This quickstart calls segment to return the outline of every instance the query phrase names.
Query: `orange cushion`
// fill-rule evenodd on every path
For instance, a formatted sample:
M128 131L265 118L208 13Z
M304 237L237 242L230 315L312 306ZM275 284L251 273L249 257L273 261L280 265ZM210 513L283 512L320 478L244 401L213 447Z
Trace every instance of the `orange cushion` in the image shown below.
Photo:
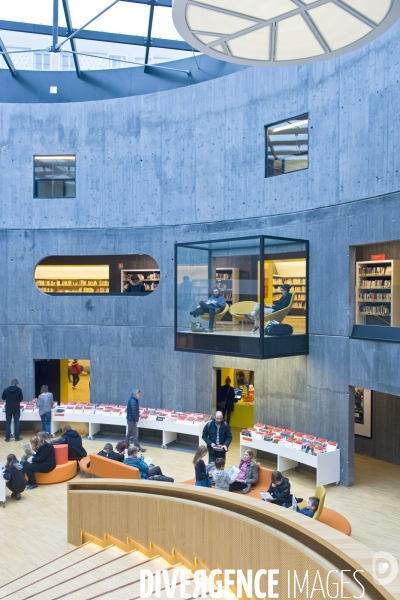
M69 461L68 460L68 445L66 444L55 444L54 446L56 465L60 465L64 464Z
M131 479L140 479L139 469L129 466L114 460L100 456L96 453L92 453L87 457L85 457L85 461L87 458L90 462L90 468L83 469L97 477L106 478Z
M336 511L326 507L324 507L318 521L323 523L339 531L340 531L346 535L350 536L352 531L351 525L347 519L342 515Z
M63 482L71 479L76 476L77 470L77 462L74 460L61 465L59 465L49 473L35 473L35 477L38 484L46 485L49 484L53 484Z
M90 455L85 456L87 457L82 458L79 462L79 467L81 471L88 472L90 471L90 467L88 466L90 463Z

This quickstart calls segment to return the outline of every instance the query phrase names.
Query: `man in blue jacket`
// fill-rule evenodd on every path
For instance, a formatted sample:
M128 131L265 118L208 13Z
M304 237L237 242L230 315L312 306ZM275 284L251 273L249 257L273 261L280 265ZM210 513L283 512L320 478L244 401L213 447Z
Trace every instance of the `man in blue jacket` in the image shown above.
M127 429L126 442L129 447L131 437L133 440L133 445L139 449L142 452L147 451L140 446L138 439L138 429L137 425L139 420L139 408L140 390L134 390L127 404Z
M220 290L217 288L213 288L212 294L206 302L200 300L199 305L195 310L189 313L194 317L197 317L202 314L207 313L209 314L209 327L206 331L213 332L215 314L223 309L226 305L226 301L224 297L220 294Z

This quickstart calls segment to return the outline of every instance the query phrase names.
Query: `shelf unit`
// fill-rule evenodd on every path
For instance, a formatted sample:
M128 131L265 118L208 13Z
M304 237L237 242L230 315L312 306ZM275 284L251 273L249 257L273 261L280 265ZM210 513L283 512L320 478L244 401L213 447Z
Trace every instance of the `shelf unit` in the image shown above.
M123 294L123 287L126 275L138 275L139 279L141 279L145 285L145 291L154 291L158 287L160 279L160 269L133 269L125 269L121 270L121 291Z
M216 273L215 277L217 285L221 292L224 296L228 304L231 305L239 301L239 268L221 268L216 268Z
M378 317L382 325L386 324L390 326L400 327L400 260L381 260L379 261L362 261L356 263L356 324L368 324L368 317Z
M286 284L291 285L290 293L295 293L295 299L289 315L305 316L306 312L306 277L290 276L283 276L273 274L273 302L275 302L282 296L279 290L281 285Z
M109 279L94 279L70 278L68 279L37 279L36 282L37 287L44 293L109 293Z

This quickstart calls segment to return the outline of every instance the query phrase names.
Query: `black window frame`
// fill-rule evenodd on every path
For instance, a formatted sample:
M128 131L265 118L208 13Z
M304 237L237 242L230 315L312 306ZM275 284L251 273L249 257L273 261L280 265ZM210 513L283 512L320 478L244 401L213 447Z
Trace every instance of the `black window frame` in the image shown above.
M265 178L269 178L268 179L276 177L280 175L287 175L301 171L308 170L309 166L310 146L310 119L309 112L307 112L299 115L280 120L276 122L270 123L264 126L265 134ZM282 125L290 121L295 120L304 120L308 119L307 130L307 166L300 169L297 169L286 172L282 171L281 173L269 174L268 159L269 150L268 129Z
M53 154L55 155L47 154L34 154L33 157L33 198L36 199L72 199L76 198L76 183L77 179L76 174L76 154ZM66 180L51 178L36 178L35 168L36 170L35 160L38 159L45 160L46 158L50 159L53 157L63 158L65 157L74 158L75 177L70 179L64 179ZM56 181L63 181L63 191L65 191L65 182L74 182L74 195L50 196L38 195L38 183L43 181L51 182Z

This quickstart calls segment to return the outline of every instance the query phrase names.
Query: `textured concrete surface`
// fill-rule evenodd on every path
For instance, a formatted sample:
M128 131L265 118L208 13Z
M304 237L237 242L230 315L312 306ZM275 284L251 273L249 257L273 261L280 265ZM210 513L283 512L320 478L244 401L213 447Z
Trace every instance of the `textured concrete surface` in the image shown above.
M354 416L348 386L362 386L400 396L399 347L395 344L348 339L354 320L354 246L400 239L399 152L400 123L398 117L399 75L400 23L372 44L340 59L308 66L279 69L250 69L191 87L144 96L75 104L0 104L0 350L3 361L0 384L4 387L16 376L28 397L33 394L34 358L69 358L76 355L91 360L93 400L97 401L126 400L133 385L143 390L143 403L208 411L212 405L212 366L254 368L257 391L256 418L306 430L339 441L342 453L342 484L353 484ZM218 357L175 352L173 328L174 242L240 237L259 233L310 240L310 356L263 361ZM145 298L107 297L49 297L37 290L33 278L34 266L45 256L149 253L161 267L162 279L157 291ZM264 125L307 112L310 118L310 169L265 180L265 153ZM33 199L33 154L74 153L77 157L77 197L73 199Z

